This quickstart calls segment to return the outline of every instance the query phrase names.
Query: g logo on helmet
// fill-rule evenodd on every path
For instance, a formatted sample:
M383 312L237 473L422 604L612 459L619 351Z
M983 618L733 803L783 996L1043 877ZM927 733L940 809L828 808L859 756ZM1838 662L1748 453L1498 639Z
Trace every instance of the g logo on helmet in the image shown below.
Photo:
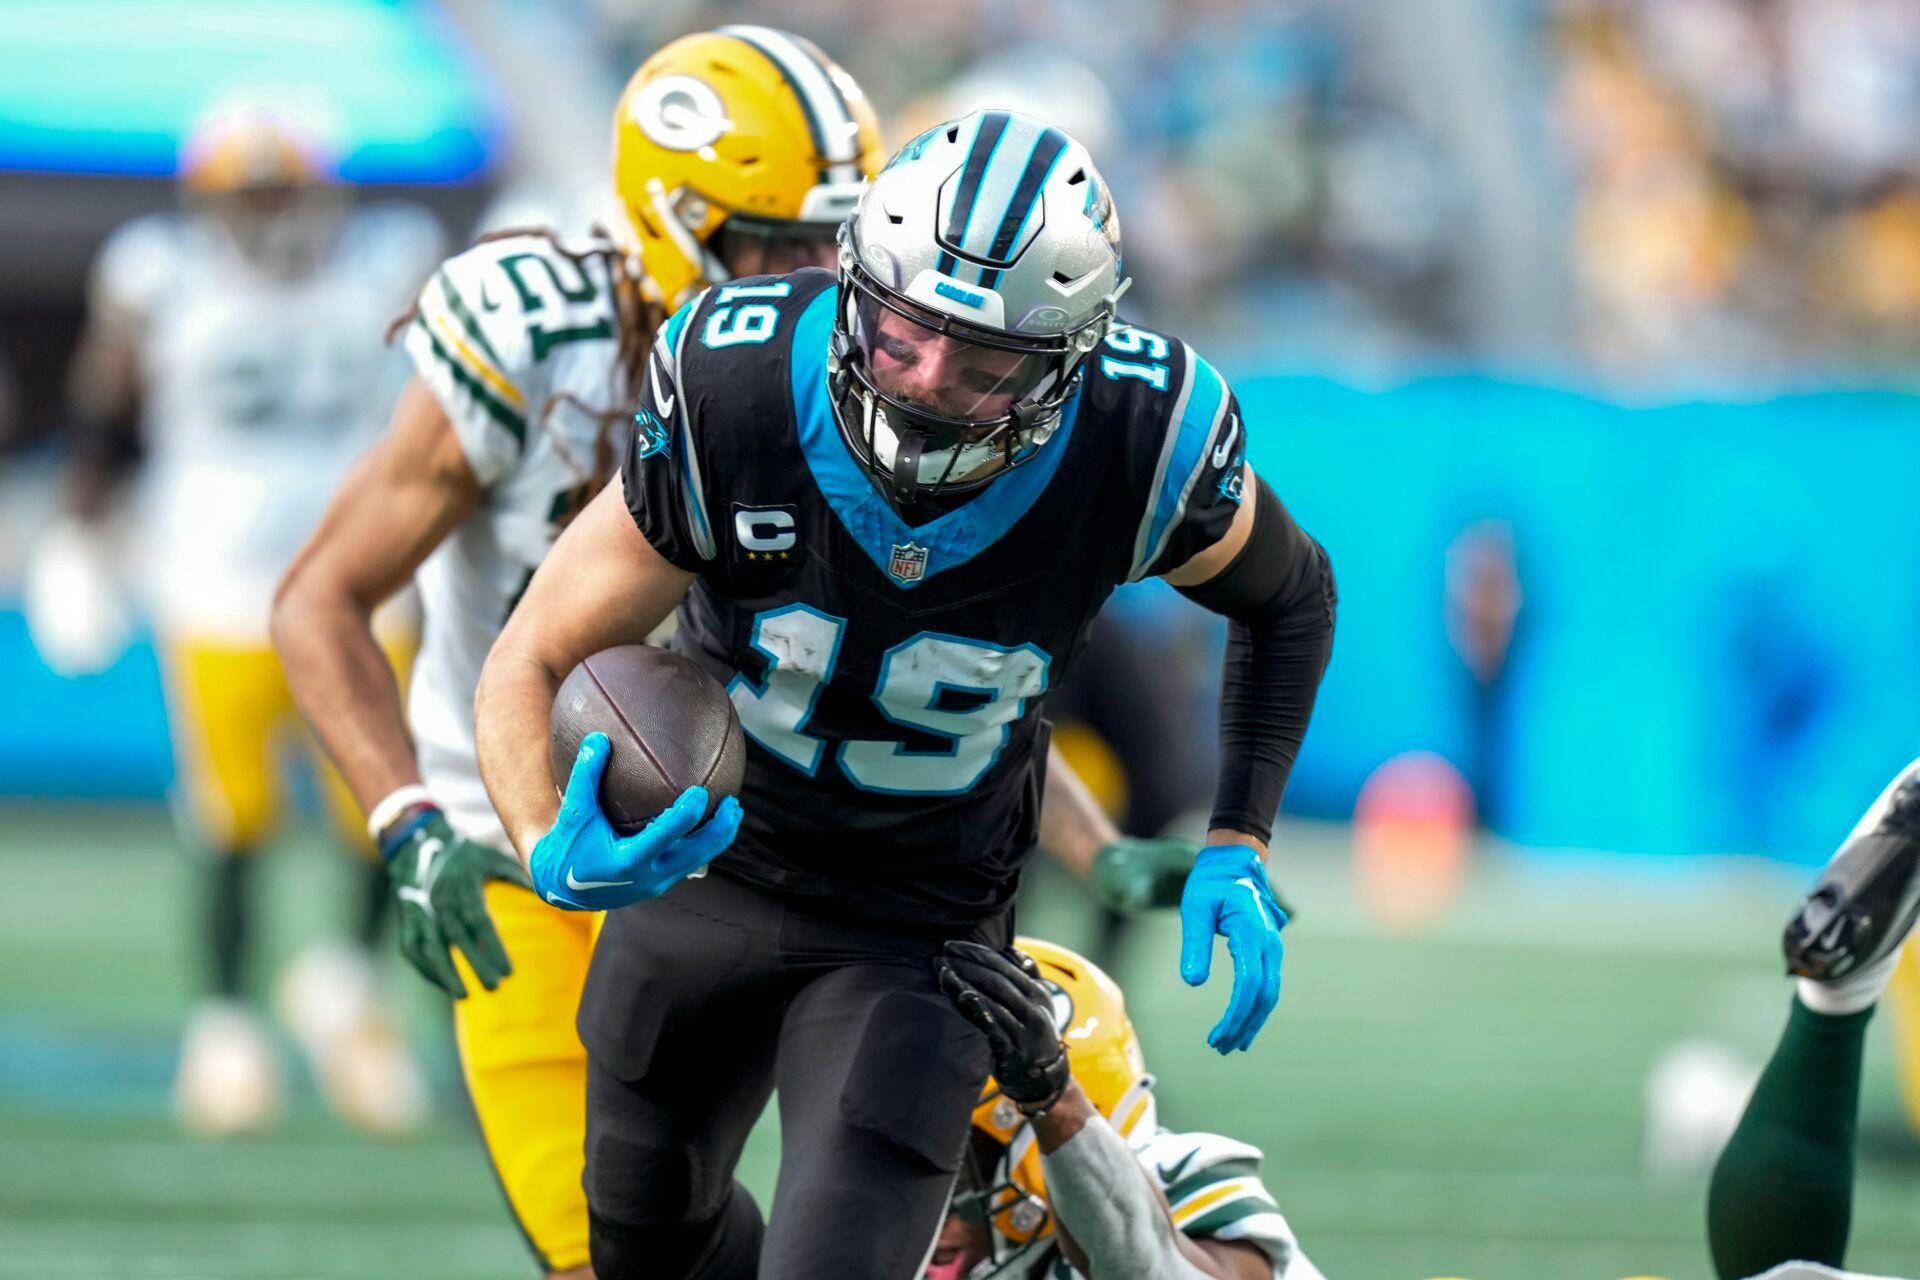
M634 99L630 107L631 117L649 139L668 150L693 151L711 144L731 128L724 104L715 90L705 82L691 76L669 74L647 85Z

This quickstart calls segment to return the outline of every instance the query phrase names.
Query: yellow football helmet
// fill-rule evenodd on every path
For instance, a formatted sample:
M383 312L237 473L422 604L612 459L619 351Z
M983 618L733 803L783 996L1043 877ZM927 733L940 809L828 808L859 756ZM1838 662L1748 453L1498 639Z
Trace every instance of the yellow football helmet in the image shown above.
M614 189L622 214L613 232L634 267L669 312L729 273L713 245L717 234L812 238L827 242L854 207L866 180L885 159L876 115L855 81L809 41L766 26L736 25L677 39L646 60L626 86L614 115Z
M316 134L295 117L253 103L228 103L209 112L190 133L181 150L178 169L182 205L221 231L244 258L265 271L294 277L315 267L335 235L342 206L331 160Z
M1071 950L1035 938L1019 937L1014 945L1035 960L1042 980L1053 994L1056 1023L1067 1049L1071 1073L1094 1105L1125 1141L1152 1135L1157 1124L1152 1083L1120 989L1104 971ZM1037 1142L1029 1122L989 1077L973 1115L972 1128L999 1143L1003 1153L991 1175L983 1180L980 1204L996 1235L1016 1249L1051 1235L1054 1229Z
M197 124L182 147L178 175L185 190L198 196L220 196L257 188L298 188L325 181L330 175L318 141L294 119L261 107L242 105L216 109Z

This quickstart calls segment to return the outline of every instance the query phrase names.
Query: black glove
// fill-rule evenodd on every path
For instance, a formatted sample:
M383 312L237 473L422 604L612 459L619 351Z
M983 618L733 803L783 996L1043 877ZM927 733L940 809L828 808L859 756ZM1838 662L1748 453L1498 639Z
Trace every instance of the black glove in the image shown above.
M951 940L933 962L937 980L965 1017L987 1036L994 1064L993 1074L1003 1093L1027 1116L1041 1114L1057 1103L1071 1081L1070 1063L1054 1019L1054 1004L1031 957L1012 948L1000 953L977 943Z

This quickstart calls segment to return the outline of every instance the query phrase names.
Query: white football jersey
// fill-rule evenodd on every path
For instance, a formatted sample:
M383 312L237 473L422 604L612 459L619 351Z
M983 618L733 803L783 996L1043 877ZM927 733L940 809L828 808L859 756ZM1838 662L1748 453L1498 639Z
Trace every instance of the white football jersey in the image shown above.
M1897 1280L1892 1277L1880 1277L1840 1270L1822 1264L1806 1262L1788 1262L1780 1265L1750 1280Z
M431 553L416 575L425 616L422 648L412 673L409 714L423 779L460 833L508 847L477 770L472 706L482 665L510 610L562 528L616 471L631 419L631 403L618 357L619 316L608 241L521 234L481 243L445 263L424 288L405 342L415 370L441 405L487 495L478 509Z
M1285 1218L1258 1175L1262 1154L1256 1147L1211 1133L1159 1130L1143 1142L1134 1139L1134 1153L1165 1194L1176 1226L1189 1237L1241 1241L1256 1247L1270 1259L1275 1280L1325 1280L1321 1272L1306 1258ZM1048 1239L1036 1243L1044 1253L1034 1257L1032 1263L1045 1262L1044 1275L1048 1280L1086 1280Z
M184 213L155 214L128 223L110 236L95 266L94 305L130 324L138 342L147 458L141 481L143 574L157 622L165 629L265 645L271 598L279 577L318 520L348 464L379 436L404 370L404 361L384 345L384 332L445 249L439 225L426 210L383 204L349 211L325 263L302 279L278 279L255 270L214 226Z

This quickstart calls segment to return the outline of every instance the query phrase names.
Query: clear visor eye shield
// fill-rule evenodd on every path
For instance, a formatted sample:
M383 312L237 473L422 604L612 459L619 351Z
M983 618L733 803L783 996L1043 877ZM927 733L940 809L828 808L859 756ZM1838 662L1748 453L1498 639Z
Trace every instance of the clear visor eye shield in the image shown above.
M841 312L835 336L839 373L856 386L862 420L853 427L873 462L884 464L900 496L966 484L993 460L1016 466L1030 458L1048 436L1041 431L1071 392L1073 371L1104 330L1104 314L1068 334L1032 338L975 327L956 317L919 305L879 285L843 250Z

